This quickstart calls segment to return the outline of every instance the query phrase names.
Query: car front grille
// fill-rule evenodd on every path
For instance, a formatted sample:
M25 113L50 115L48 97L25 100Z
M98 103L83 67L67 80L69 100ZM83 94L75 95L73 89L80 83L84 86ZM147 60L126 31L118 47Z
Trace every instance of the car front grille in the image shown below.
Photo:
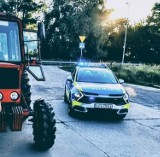
M122 96L120 97L115 98L117 97L100 97L88 96L85 95L78 101L89 104L92 103L112 103L118 105L123 105L125 102Z
M16 68L0 68L0 89L18 89L19 87L19 70Z

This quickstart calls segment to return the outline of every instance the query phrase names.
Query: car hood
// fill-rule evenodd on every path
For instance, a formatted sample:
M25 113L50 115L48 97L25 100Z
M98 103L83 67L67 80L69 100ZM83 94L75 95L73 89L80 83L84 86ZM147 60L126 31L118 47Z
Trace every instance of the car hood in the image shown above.
M123 86L120 84L108 84L92 83L77 83L77 86L79 86L85 94L94 95L101 95L116 96L120 96L124 94L125 94L125 90Z

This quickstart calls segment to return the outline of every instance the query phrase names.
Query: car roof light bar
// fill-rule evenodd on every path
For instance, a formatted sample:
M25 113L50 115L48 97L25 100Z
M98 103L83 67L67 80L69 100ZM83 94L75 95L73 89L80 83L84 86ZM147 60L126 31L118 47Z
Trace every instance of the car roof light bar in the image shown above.
M100 68L107 68L107 65L103 63L98 63L84 62L79 62L78 65L80 67L92 67L97 68L95 67Z

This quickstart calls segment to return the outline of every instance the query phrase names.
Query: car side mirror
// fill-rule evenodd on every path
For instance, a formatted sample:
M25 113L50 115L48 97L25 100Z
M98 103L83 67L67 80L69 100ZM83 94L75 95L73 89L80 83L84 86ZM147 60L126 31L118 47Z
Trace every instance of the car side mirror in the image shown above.
M123 79L119 79L119 83L122 84L124 83L124 80Z
M74 83L73 82L72 76L68 76L67 78L67 82L68 80L70 83Z

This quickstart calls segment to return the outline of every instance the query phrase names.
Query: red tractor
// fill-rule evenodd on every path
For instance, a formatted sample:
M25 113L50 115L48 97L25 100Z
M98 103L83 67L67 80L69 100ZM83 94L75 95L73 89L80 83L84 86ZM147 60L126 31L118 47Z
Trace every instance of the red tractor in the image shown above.
M14 16L2 13L0 13L0 131L5 132L8 125L12 131L21 131L22 127L23 121L30 116L32 116L33 128L33 134L35 143L38 148L43 149L48 149L52 147L54 143L55 137L56 128L55 126L56 122L54 118L54 114L53 109L48 103L41 99L35 101L32 108L30 105L31 101L31 96L28 72L38 81L44 81L45 79L41 64L40 49L40 44L45 35L44 24L41 22L38 23L38 32L30 31L22 31L22 21L18 18Z

